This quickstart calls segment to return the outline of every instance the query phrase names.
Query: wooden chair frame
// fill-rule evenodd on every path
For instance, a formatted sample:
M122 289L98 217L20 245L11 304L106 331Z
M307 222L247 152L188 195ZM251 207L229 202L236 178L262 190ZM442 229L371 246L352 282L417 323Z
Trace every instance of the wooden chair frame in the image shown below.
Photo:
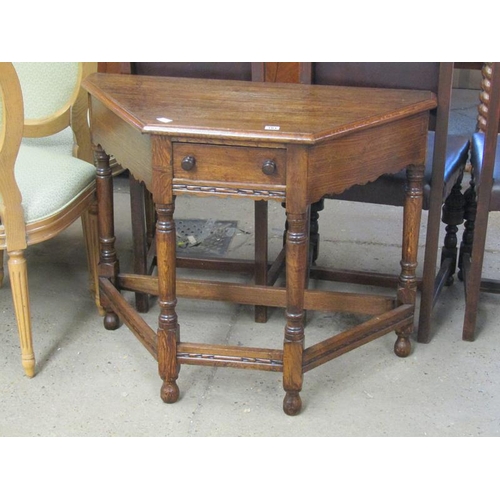
M59 110L45 119L24 121L23 95L17 74L12 63L0 63L0 83L3 91L4 119L3 134L0 143L0 191L3 202L0 213L0 262L3 262L3 250L7 251L9 257L8 264L15 311L19 332L22 356L22 363L27 377L33 377L35 373L35 358L33 349L27 268L24 252L27 246L39 243L57 235L81 216L90 272L90 287L95 297L96 304L101 312L97 281L98 248L97 225L97 212L94 183L89 186L63 210L46 218L31 222L25 222L21 196L14 174L16 159L21 143L22 137L44 137L58 132L71 125L75 139L74 156L92 163L92 154L90 132L87 118L88 96L81 86L81 81L88 75L96 71L97 63L79 63L78 80L70 100Z
M494 180L494 172L500 120L500 63L484 63L482 71L483 75L482 90L480 97L477 132L484 134L484 146L481 166L479 176L475 171L476 165L472 164L471 179L470 186L466 193L467 204L466 209L466 228L464 232L460 255L465 296L465 305L464 320L462 336L463 340L472 341L476 340L476 325L480 291L500 294L500 280L482 279L482 273L492 189Z

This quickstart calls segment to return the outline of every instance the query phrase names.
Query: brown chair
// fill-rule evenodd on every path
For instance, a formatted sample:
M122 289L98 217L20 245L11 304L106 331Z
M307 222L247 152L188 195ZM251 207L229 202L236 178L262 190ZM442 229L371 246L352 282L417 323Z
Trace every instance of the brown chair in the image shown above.
M264 63L236 62L131 62L128 72L139 75L236 80L252 81L264 81ZM138 274L151 274L155 264L155 249L152 243L154 239L154 223L155 215L150 195L144 187L131 176L130 181L133 244L134 248L134 272ZM255 201L256 230L255 239L255 284L267 284L267 201ZM136 293L136 307L139 312L147 312L149 308L149 297L144 294ZM267 319L267 308L260 306L255 307L255 320L264 323ZM189 263L182 264L188 267Z
M310 84L430 90L438 95L438 108L431 114L428 137L428 151L424 182L424 209L429 211L422 280L418 340L422 342L430 342L430 325L432 309L444 284L452 284L457 262L457 226L463 222L463 196L461 192L461 182L468 156L469 138L448 135L448 123L452 83L453 63L343 63L318 62L314 63L301 63L300 77L302 83ZM367 203L402 206L404 197L405 172L395 175L384 175L374 182L363 186L355 186L339 195L333 195L328 198ZM331 279L385 286L394 286L396 277L371 273L359 273L348 271L340 271L331 275ZM318 211L323 208L323 199L312 206L311 227L311 237L313 261L317 259L319 242L318 225ZM442 219L446 225L446 233L439 271L436 273L439 231L440 226L439 219L444 200ZM313 267L311 274L326 277L326 271Z
M500 211L500 148L498 144L498 134L500 130L500 63L485 63L483 67L483 90L480 95L481 103L479 107L478 130L472 137L471 148L471 180L470 187L466 192L465 229L460 254L460 265L464 282L465 296L465 310L462 340L473 341L476 337L476 325L480 292L500 293L500 281L492 279L482 279L482 270L483 264L489 213L493 211Z
M82 79L97 69L97 63L17 63L13 64L0 62L1 111L0 122L3 126L0 135L0 264L3 260L3 251L7 250L9 275L20 339L23 365L26 375L32 377L35 373L35 357L33 352L27 265L24 253L26 248L54 237L80 217L82 220L90 270L90 282L96 305L100 307L97 283L98 242L95 191L95 170L92 163L91 143L87 117L88 95L80 86Z

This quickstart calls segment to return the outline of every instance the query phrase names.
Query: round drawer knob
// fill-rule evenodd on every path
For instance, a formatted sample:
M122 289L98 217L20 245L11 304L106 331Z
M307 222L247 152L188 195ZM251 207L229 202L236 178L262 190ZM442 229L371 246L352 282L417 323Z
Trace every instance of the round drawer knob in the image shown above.
M265 160L262 166L262 169L263 173L267 175L271 175L275 173L277 168L276 163L272 160Z
M190 171L191 170L195 167L196 161L195 157L193 156L187 156L182 160L181 165L182 169L186 171Z

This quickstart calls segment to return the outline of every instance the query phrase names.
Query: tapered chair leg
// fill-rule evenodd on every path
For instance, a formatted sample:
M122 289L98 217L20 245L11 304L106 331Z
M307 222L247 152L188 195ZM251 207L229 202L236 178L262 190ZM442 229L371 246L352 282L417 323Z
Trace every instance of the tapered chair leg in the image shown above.
M4 256L4 251L2 250L0 250L0 288L1 288L3 284L4 272L4 266L3 262Z
M9 254L8 266L15 312L20 340L22 360L22 364L26 374L30 378L35 375L35 360L32 341L32 337L29 296L27 269L27 265L23 251L10 251Z
M98 278L99 248L98 228L97 209L97 204L94 202L87 212L83 213L81 218L86 250L88 264L90 291L95 300L96 306L100 315L104 316L105 312L101 305Z
M483 194L483 199L476 204L471 196L474 218L473 223L463 249L462 260L465 295L465 310L462 339L466 341L474 341L476 337L476 324L479 301L480 289L488 220L489 211L490 193ZM482 201L481 205L478 204Z
M436 279L436 268L439 243L441 200L437 200L439 206L435 207L436 200L431 198L431 204L428 214L428 224L426 236L424 260L423 263L423 274L417 337L418 342L426 343L430 342L431 336L431 317L437 290L441 285L436 282L443 279Z

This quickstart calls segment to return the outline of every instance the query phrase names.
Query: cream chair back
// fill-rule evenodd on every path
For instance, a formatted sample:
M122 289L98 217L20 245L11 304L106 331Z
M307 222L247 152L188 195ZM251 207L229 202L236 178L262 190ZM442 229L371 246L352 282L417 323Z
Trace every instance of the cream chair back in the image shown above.
M14 63L20 81L24 100L25 114L25 137L41 137L57 133L70 125L70 109L77 97L81 80L82 68L81 63L75 62L66 63L58 62L47 63L43 62L20 62Z
M91 73L97 72L97 62L18 62L14 64L20 80L25 104L25 123L23 136L27 138L37 138L51 136L64 130L71 125L75 136L75 146L74 155L87 161L92 161L90 146L90 134L87 117L88 101L87 95L81 87L82 80Z

